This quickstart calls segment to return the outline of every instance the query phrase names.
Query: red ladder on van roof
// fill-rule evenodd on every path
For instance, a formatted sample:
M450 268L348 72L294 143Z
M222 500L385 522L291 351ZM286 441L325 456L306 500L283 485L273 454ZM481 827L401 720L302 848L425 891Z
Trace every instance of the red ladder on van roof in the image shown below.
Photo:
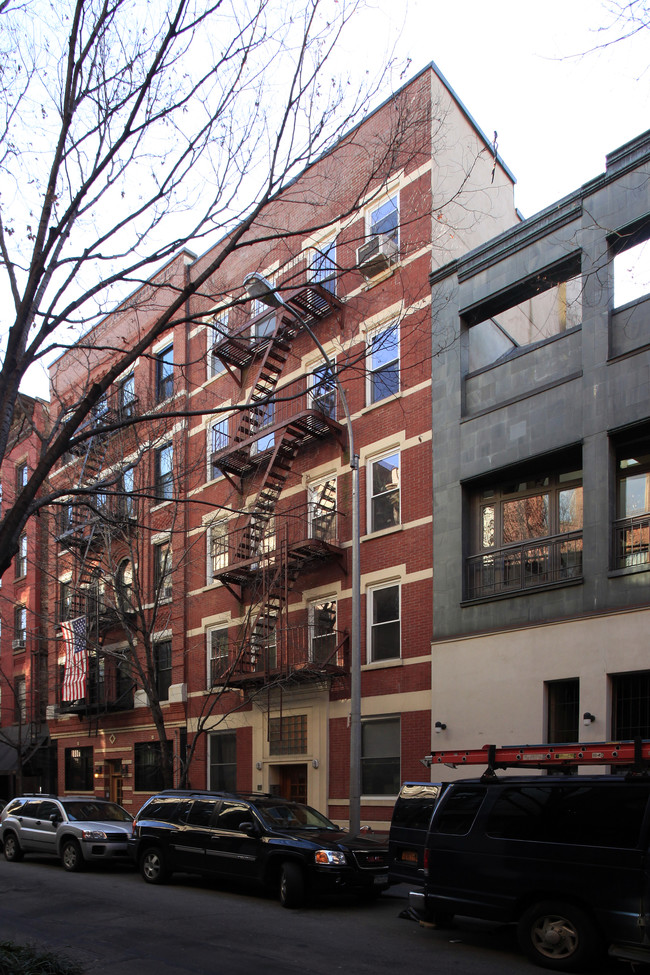
M507 746L486 745L479 749L439 751L431 751L431 764L443 764L455 767L465 765L487 765L489 769L522 768L536 768L541 769L579 765L632 765L639 770L650 768L650 740L637 739L627 741L556 745L552 744Z

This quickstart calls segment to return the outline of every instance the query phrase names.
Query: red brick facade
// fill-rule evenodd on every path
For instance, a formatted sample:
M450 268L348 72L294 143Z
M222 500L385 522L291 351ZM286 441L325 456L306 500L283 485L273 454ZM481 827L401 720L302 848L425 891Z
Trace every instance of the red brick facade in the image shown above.
M79 449L56 474L58 486L86 484L92 451L95 482L108 484L93 512L105 527L60 527L53 591L67 581L85 600L73 612L94 611L87 696L76 703L61 701L60 619L50 623L50 672L59 682L50 699L50 731L57 744L60 792L85 788L112 795L134 811L157 785L156 746L162 731L152 721L151 694L158 695L174 784L290 792L344 822L348 817L349 771L352 485L343 402L334 387L313 379L323 359L303 321L317 304L310 326L335 366L349 406L360 468L362 765L362 820L385 825L400 780L421 776L420 760L431 748L430 686L432 617L431 374L432 334L428 272L472 239L484 239L515 220L510 177L500 166L493 184L488 146L433 69L426 69L292 184L249 233L252 243L239 246L190 302L189 317L170 328L107 398L105 418L147 414L148 421ZM140 291L99 326L101 347L132 341L165 303L165 288ZM55 398L66 404L76 395L81 378L105 367L111 352L69 352L51 370ZM254 270L270 278L289 306L276 311L272 325L243 292L243 279ZM215 256L213 249L196 261L183 254L156 278L179 282L202 271ZM359 267L358 247L377 239L386 253L383 265ZM484 216L462 227L470 208L455 198L461 187L480 198ZM148 686L131 662L150 655L155 686ZM470 147L473 176L466 186L460 174ZM120 511L107 528L104 508L114 503ZM444 178L450 203L442 210L440 186ZM122 597L130 600L126 615L115 608Z

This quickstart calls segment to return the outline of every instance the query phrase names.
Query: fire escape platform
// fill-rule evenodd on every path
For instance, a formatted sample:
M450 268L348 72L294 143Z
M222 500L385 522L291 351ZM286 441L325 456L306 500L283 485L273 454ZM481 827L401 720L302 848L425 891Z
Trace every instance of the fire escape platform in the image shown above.
M215 571L214 578L228 586L237 586L243 589L253 584L262 575L268 572L270 567L275 566L280 556L279 552L266 552L262 555L257 554L231 562L222 569ZM312 563L325 561L334 558L345 561L346 550L336 544L306 536L289 543L286 554L290 568L295 571L310 571Z
M303 329L303 322L310 327L316 325L333 312L342 307L342 302L328 290L317 284L310 284L286 292L283 297L290 309L295 311L296 318L285 309L281 310L281 321L276 335L255 336L255 323L268 317L268 309L256 317L228 334L223 334L212 348L213 353L231 368L243 370L262 357L271 342L287 340L290 344Z
M212 463L230 476L245 477L264 463L273 447L271 446L266 450L253 450L253 446L260 437L261 431L265 437L281 431L286 433L292 447L304 447L313 442L333 436L343 444L346 440L346 430L344 425L333 419L317 408L304 408L290 417L264 427L262 431L257 430L255 434L212 454Z

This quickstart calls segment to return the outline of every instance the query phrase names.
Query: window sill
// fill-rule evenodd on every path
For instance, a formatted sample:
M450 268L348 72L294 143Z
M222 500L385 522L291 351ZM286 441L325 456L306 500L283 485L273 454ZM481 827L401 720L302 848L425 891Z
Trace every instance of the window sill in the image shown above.
M510 590L461 600L460 604L461 608L464 608L490 602L533 595L546 592L553 590L582 585L585 579L581 576L574 579L561 581L528 588Z
M399 391L373 403L367 405L359 412L358 416L363 416L370 412L388 404L400 400L403 396L403 391L399 389Z
M361 670L366 671L387 668L393 668L403 666L404 660L400 657L398 658L389 658L385 660L371 661L365 663L361 665Z
M403 531L403 525L401 524L393 526L387 528L366 534L360 537L360 541L362 542L383 537L389 535L399 533Z
M650 562L642 564L627 566L617 569L610 570L608 573L608 578L614 578L627 576L650 571Z

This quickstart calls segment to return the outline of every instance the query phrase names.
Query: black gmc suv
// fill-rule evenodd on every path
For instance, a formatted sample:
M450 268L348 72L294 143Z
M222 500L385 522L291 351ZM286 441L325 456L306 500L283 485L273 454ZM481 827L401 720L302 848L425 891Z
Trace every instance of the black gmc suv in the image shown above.
M410 907L442 925L456 915L517 924L520 947L531 960L546 968L568 972L589 969L608 948L611 957L650 964L650 776L634 775L489 776L450 783L436 803L425 842L423 890L411 890Z
M174 872L201 873L258 883L278 892L281 904L288 908L302 906L310 894L356 891L374 895L388 887L388 849L385 840L363 836L352 837L311 807L275 796L264 794L237 794L200 791L167 790L152 797L136 815L129 851L146 882L162 883Z

